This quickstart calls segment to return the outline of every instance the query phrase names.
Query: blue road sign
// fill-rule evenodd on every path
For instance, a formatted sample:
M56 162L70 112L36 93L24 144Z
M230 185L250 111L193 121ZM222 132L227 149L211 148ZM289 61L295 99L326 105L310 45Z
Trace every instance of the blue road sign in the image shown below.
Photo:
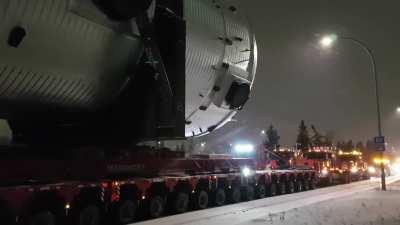
M385 137L383 136L377 136L379 137L375 137L374 140L375 147L376 151L385 151Z

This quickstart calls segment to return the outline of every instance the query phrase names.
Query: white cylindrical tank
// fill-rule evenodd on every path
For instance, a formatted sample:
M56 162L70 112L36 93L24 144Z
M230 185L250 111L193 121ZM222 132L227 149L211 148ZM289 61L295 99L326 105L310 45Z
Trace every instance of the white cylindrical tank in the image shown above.
M97 124L96 117L90 117L91 113L98 115L100 111L106 113L98 119L104 121L113 105L126 90L140 73L143 62L145 44L137 26L133 26L136 16L145 9L151 20L161 7L156 7L157 3L168 5L179 5L180 14L169 9L164 9L186 23L186 41L185 58L176 64L185 65L185 132L186 137L206 134L227 122L237 111L241 109L248 98L254 78L257 61L257 50L255 38L241 9L229 1L219 0L163 0L155 1L147 0L137 1L138 7L132 1L120 0L115 3L103 0L0 0L0 118L16 120L24 129L25 120L31 121L38 118L45 122L49 118L56 122L67 123L63 116L73 118L68 126L72 127L81 122L86 124L88 119L79 119L82 112L91 119L91 124ZM144 108L133 100L127 104L134 114ZM135 120L121 107L117 109L128 115L120 121ZM124 8L124 4L135 9L132 15ZM42 126L34 123L29 129L34 133L35 126ZM143 96L136 94L132 98L142 98ZM147 83L138 85L144 87Z
M257 48L255 38L244 15L242 10L235 5L229 3L233 1L212 1L184 0L184 18L186 22L187 41L186 58L186 136L192 136L204 134L222 125L235 115L236 111L242 108L243 104L247 100L250 88L253 82L257 63ZM236 94L236 99L241 98L239 102L233 102L232 98L227 97L228 93L231 96Z

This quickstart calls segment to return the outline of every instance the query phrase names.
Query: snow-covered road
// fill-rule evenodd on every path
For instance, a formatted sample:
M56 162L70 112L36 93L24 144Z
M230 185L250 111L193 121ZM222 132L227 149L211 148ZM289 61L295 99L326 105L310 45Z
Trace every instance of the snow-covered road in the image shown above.
M375 178L370 180L343 185L339 185L315 190L263 199L204 210L191 212L137 223L135 225L226 225L263 224L308 225L315 224L319 225L326 224L366 224L370 225L375 224L391 224L389 219L384 223L386 217L376 217L367 205L374 205L379 210L386 212L387 208L399 210L396 215L400 218L400 206L400 191L389 191L386 193L374 190L380 187L380 180ZM393 199L388 206L378 204L380 198L386 198ZM400 180L400 175L387 178L388 185ZM365 223L356 223L361 214L366 214L363 217ZM376 199L372 198L369 204L367 196L377 197ZM356 219L351 223L346 222L354 217ZM367 199L365 202L359 202L360 199ZM388 187L393 188L394 183ZM347 215L353 217L345 218Z

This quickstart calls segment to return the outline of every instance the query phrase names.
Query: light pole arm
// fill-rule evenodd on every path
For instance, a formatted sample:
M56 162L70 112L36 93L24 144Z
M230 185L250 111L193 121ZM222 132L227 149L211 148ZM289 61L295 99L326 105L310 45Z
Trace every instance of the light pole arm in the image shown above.
M374 78L375 88L376 105L378 129L378 136L382 136L381 114L381 107L379 91L379 84L378 75L376 67L376 62L375 57L372 50L363 42L359 40L352 37L340 36L338 36L338 39L348 40L356 44L364 50L368 55L370 59L372 68L371 67Z

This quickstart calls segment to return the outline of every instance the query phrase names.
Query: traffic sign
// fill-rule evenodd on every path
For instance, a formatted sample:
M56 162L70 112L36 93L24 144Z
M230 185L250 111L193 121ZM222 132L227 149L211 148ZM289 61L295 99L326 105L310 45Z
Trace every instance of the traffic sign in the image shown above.
M383 136L377 136L379 137L375 137L374 140L375 147L376 151L385 151L385 137Z

